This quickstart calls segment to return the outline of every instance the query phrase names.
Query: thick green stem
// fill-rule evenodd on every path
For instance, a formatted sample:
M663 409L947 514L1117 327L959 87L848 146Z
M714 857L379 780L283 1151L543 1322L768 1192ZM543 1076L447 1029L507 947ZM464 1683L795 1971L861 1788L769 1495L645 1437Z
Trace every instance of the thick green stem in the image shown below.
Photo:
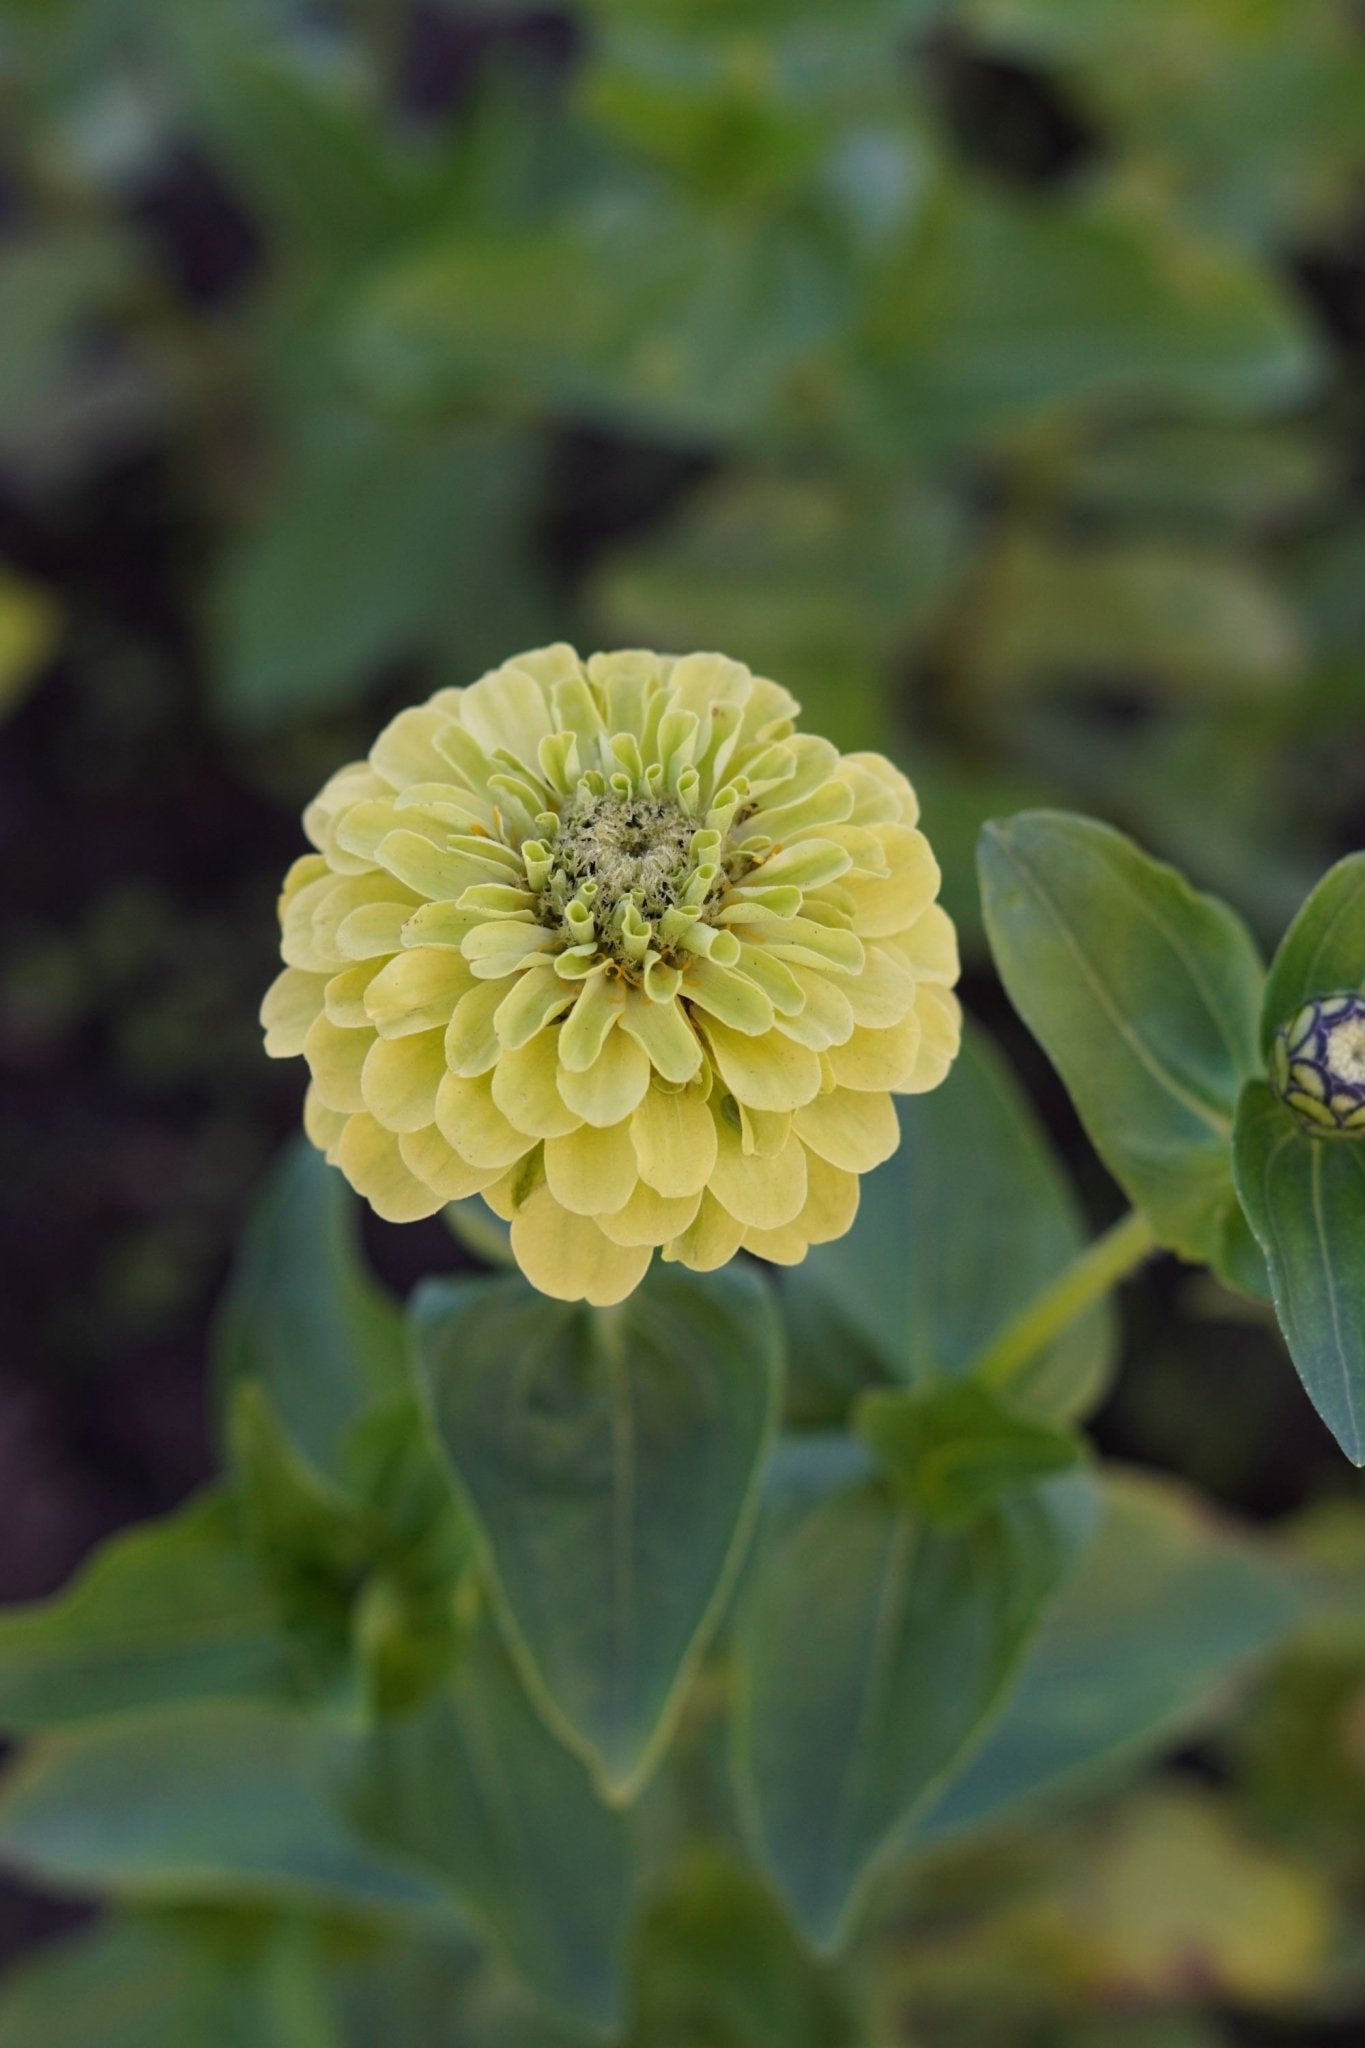
M977 1359L973 1376L993 1387L1003 1387L1081 1315L1137 1267L1156 1247L1156 1239L1144 1215L1132 1210L1084 1251L995 1337Z

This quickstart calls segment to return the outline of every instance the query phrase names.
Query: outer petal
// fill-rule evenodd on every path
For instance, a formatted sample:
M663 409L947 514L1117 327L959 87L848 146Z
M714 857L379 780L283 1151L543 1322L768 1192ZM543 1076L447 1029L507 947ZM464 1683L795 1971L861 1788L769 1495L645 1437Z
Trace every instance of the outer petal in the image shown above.
M586 1123L569 1134L546 1139L544 1151L545 1174L550 1191L560 1205L578 1215L599 1216L623 1207L634 1191L639 1180L629 1118L603 1129Z
M435 1104L435 1121L443 1137L466 1162L477 1167L508 1167L533 1147L534 1139L512 1125L495 1102L489 1077L467 1078L446 1074L438 1089Z
M713 1020L708 1021L705 1032L715 1063L727 1088L740 1100L759 1110L792 1110L813 1099L819 1091L822 1077L819 1056L810 1048L796 1044L775 1030L759 1038L746 1037Z
M906 1089L914 1073L919 1056L922 1028L918 1007L897 1026L885 1031L858 1028L845 1045L832 1048L826 1055L831 1073L840 1087L881 1092Z
M700 1043L680 1002L675 998L660 1002L632 989L628 995L621 1017L621 1027L640 1044L657 1072L667 1081L684 1082L692 1079L702 1064L703 1055Z
M329 977L287 966L275 979L262 1001L259 1018L265 1031L265 1050L271 1058L291 1057L303 1052L308 1030L323 1009Z
M449 1145L435 1126L399 1134L399 1149L405 1165L444 1202L464 1199L481 1191L507 1171L503 1167L477 1168L469 1165Z
M361 1070L361 1088L367 1110L386 1128L396 1133L416 1131L434 1123L439 1088L447 1075L442 1031L436 1031L395 1039L375 1038Z
M676 1198L698 1193L707 1183L716 1158L717 1143L715 1121L699 1090L666 1087L656 1081L647 1091L632 1117L631 1130L640 1179L662 1196Z
M396 1135L382 1128L370 1115L362 1113L350 1118L336 1148L336 1162L352 1185L383 1219L395 1222L413 1221L435 1213L445 1199L417 1177L403 1161Z
M568 1107L587 1122L599 1126L611 1125L630 1115L644 1095L652 1072L648 1058L637 1042L622 1030L611 1031L592 1066L584 1072L569 1071L561 1064L558 1077L559 1093Z
M854 1173L868 1172L894 1154L901 1138L899 1124L890 1093L837 1088L795 1112L795 1130L810 1152L838 1168Z
M617 1244L628 1246L659 1246L675 1237L689 1226L697 1212L702 1198L700 1192L679 1198L665 1198L643 1183L639 1183L629 1201L616 1213L598 1216L599 1228Z
M308 1031L303 1047L318 1098L328 1107L350 1115L365 1108L361 1085L361 1070L374 1036L369 1030L344 1030L335 1026L324 1016L319 1016Z
M739 1249L744 1233L743 1226L726 1211L709 1192L703 1194L696 1216L686 1229L663 1247L665 1261L682 1263L697 1271L712 1271L728 1262Z
M802 1209L807 1195L806 1152L799 1140L790 1139L782 1151L769 1157L743 1152L740 1135L723 1115L715 1118L718 1146L716 1160L709 1182L710 1191L731 1214L744 1225L773 1230L792 1221Z
M558 1030L548 1026L522 1047L501 1054L492 1073L492 1094L495 1103L511 1123L534 1138L551 1138L579 1128L584 1119L564 1102L558 1087Z
M591 1218L575 1215L558 1204L544 1183L534 1191L511 1219L511 1246L519 1266L534 1286L554 1298L571 1301L584 1300L596 1306L609 1306L627 1297L642 1280L653 1255L648 1246L630 1248L614 1245Z
M895 1085L899 1092L912 1093L925 1092L938 1086L946 1076L960 1046L962 1014L958 1000L950 991L936 984L925 984L917 998L916 1015L922 1027L922 1037L917 1057L909 1074Z

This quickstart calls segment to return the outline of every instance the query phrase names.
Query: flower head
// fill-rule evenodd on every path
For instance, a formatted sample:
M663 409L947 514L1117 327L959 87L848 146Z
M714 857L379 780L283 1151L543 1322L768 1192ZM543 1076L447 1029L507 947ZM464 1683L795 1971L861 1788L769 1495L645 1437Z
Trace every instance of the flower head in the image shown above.
M945 1076L959 1041L956 942L910 784L879 754L848 754L794 728L798 706L785 690L721 655L578 654L560 644L517 657L466 689L448 689L392 720L363 762L335 774L304 817L315 851L294 863L280 901L285 967L262 1006L270 1053L304 1055L312 1074L304 1115L309 1135L383 1217L412 1220L477 1191L511 1226L512 1251L533 1285L560 1298L615 1302L639 1284L655 1250L702 1270L744 1249L785 1264L849 1228L861 1174L891 1154L899 1137L891 1094L929 1089Z
M1315 1135L1365 1136L1365 997L1353 991L1317 998L1301 1007L1276 1033L1271 1058L1271 1080L1276 1091Z

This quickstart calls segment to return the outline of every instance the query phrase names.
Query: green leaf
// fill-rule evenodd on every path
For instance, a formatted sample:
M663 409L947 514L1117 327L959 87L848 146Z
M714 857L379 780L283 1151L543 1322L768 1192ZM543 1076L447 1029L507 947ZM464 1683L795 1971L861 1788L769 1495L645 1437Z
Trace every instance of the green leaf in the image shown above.
M61 2048L343 2048L329 2018L311 1931L286 1924L259 1930L225 1917L223 1923L129 1915L104 1921L92 1931L46 1947L8 1982L0 2001L0 2048L33 2048L33 2043L50 2042Z
M531 1987L551 2003L607 2028L619 2018L622 1960L631 1888L622 1816L599 1803L583 1765L543 1726L495 1636L486 1628L473 1637L451 1684L432 1695L422 1712L378 1725L368 1741L352 1785L351 1811L375 1842L441 1881Z
M642 2048L801 2048L865 2048L866 2034L828 1966L809 1956L758 1873L710 1847L695 1847L671 1873L671 1881L642 1924L636 1943L636 1999L630 2041Z
M1205 241L1196 241L1098 194L1068 209L1002 199L959 186L923 213L920 231L906 237L900 260L883 268L867 323L867 434L877 448L938 446L1004 432L1078 401L1163 400L1214 408L1224 416L1291 402L1313 387L1322 362L1304 319L1257 263Z
M1085 1235L1077 1203L1031 1103L987 1037L969 1025L954 1071L938 1090L899 1102L903 1142L893 1158L864 1179L857 1227L835 1243L815 1247L782 1290L796 1370L827 1374L829 1368L810 1356L817 1343L839 1360L852 1338L871 1348L889 1377L915 1385L962 1374L996 1334L1076 1256ZM1107 1379L1114 1352L1113 1314L1104 1306L1082 1317L1016 1381L1010 1398L1019 1411L1049 1422L1068 1419L1091 1404Z
M1110 1469L1104 1475L1102 1520L1078 1570L1053 1607L996 1724L968 1762L914 1818L905 1841L923 1846L977 1828L1045 1796L1084 1787L1097 1777L1171 1743L1206 1711L1230 1680L1286 1638L1305 1608L1304 1595L1270 1549L1211 1515L1201 1499L1165 1479Z
M906 1507L929 1522L949 1528L967 1521L1013 1491L1076 1467L1084 1449L1075 1435L1023 1419L983 1386L965 1382L906 1392L878 1389L863 1394L854 1413L854 1426Z
M980 870L987 928L996 963L1012 1002L1060 1072L1100 1157L1166 1246L1195 1262L1218 1260L1235 1219L1230 1142L1238 1091L1258 1065L1257 1028L1263 973L1252 941L1238 917L1222 903L1197 893L1176 873L1105 824L1064 813L1041 811L990 824L981 837Z
M440 1887L356 1835L340 1811L336 1780L346 1756L346 1741L335 1725L245 1703L141 1715L136 1720L44 1737L27 1748L0 1788L0 1855L43 1883L85 1891L104 1888L136 1900L274 1900L384 1913L450 1911Z
M875 1479L838 1480L821 1489L812 1470L757 1553L739 1625L735 1754L739 1788L759 1852L807 1932L823 1946L838 1943L852 1916L861 1886L913 1808L961 1756L1002 1700L1020 1658L1076 1555L1088 1518L1090 1489L1070 1478L1003 1499L966 1527L944 1530L915 1518Z
M668 1740L683 1690L731 1582L748 1533L781 1383L781 1347L770 1295L755 1272L735 1267L704 1277L676 1267L656 1268L636 1294L608 1313L554 1303L516 1279L428 1286L418 1297L415 1316L417 1354L435 1429L486 1544L498 1615L542 1710L592 1765L612 1799L637 1791Z
M71 1587L53 1599L0 1614L0 1726L15 1730L57 1726L192 1700L282 1698L292 1691L292 1658L276 1605L242 1542L238 1509L226 1495L213 1489L162 1521L116 1536L99 1551Z
M376 1405L408 1389L401 1312L362 1268L358 1246L358 1204L340 1175L302 1138L285 1149L271 1173L249 1223L221 1315L217 1347L219 1369L229 1385L239 1377L259 1379L290 1441L307 1461L334 1483L347 1484L353 1436Z
M1315 887L1296 916L1272 960L1266 984L1261 1023L1262 1050L1268 1055L1276 1030L1291 1019L1302 1005L1317 998L1350 990L1365 990L1365 852L1357 852L1337 862Z
M1236 1183L1244 1210L1267 1261L1277 1316L1299 1376L1318 1413L1353 1464L1365 1462L1365 1146L1351 1138L1319 1138L1311 1135L1263 1081L1248 1085L1239 1107L1236 1135Z
M385 662L433 652L457 630L462 668L472 674L514 645L534 641L541 627L540 599L530 580L527 532L538 465L529 444L498 427L416 437L364 418L313 419L285 452L283 471L257 525L226 553L213 594L221 653L217 701L233 722L256 729L356 699Z

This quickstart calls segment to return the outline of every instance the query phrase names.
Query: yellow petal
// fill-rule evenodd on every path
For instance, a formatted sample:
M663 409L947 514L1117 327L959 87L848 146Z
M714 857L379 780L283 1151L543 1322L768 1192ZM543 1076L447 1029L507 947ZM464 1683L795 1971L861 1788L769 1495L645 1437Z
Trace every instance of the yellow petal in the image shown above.
M761 1038L749 1038L712 1019L704 1029L716 1065L729 1091L751 1107L775 1111L792 1110L813 1099L821 1085L820 1059L812 1049L797 1044L775 1029Z
M584 1120L564 1102L558 1087L558 1030L550 1025L522 1047L500 1054L492 1075L493 1100L512 1124L534 1138L546 1138L563 1135L578 1128Z
M913 1093L925 1092L938 1086L946 1076L960 1047L962 1014L957 998L948 990L936 984L926 983L918 994L915 1014L922 1028L922 1035L916 1059L908 1076L895 1085L899 1092Z
M446 1060L452 1072L469 1078L491 1071L499 1056L500 1050L494 1019L505 992L501 983L477 982L468 987L455 1006L445 1036Z
M692 958L684 969L682 995L685 1001L744 1035L758 1036L772 1029L774 1015L773 1004L768 995L745 973L721 966L706 958Z
M661 1195L641 1182L637 1186L629 1201L614 1213L601 1215L597 1219L600 1228L614 1243L627 1246L660 1246L685 1231L695 1216L701 1203L701 1192L697 1191L685 1197L670 1198Z
M956 930L946 911L937 903L930 905L908 929L897 934L891 943L908 964L917 980L936 982L951 986L959 979L960 963Z
M323 1010L329 977L286 966L272 983L261 1004L260 1021L265 1031L265 1050L272 1059L302 1054L309 1029Z
M771 1263L784 1266L793 1266L802 1262L809 1251L809 1240L805 1237L799 1224L795 1222L777 1230L746 1229L741 1240L743 1249Z
M551 1192L561 1205L579 1215L598 1216L623 1207L636 1187L638 1175L629 1119L602 1129L586 1123L570 1134L546 1139L544 1150L545 1174Z
M881 878L852 872L841 877L839 888L852 910L854 928L865 941L903 931L936 897L941 879L939 866L923 833L898 823L874 827L875 835L883 847L889 873Z
M506 1172L504 1168L476 1168L461 1159L433 1124L419 1130L399 1134L399 1151L407 1168L445 1202L461 1200L480 1192Z
M417 1130L434 1123L438 1090L447 1073L444 1051L444 1033L439 1030L395 1039L375 1038L361 1070L361 1087L366 1109L381 1125L396 1133Z
M373 1029L364 1000L367 988L383 963L376 961L363 961L327 980L324 999L324 1011L330 1021L341 1029Z
M558 1076L559 1093L568 1107L585 1121L598 1126L611 1125L630 1115L642 1098L650 1081L651 1067L647 1056L636 1040L618 1029L608 1036L594 1064L585 1072L571 1071L561 1064Z
M373 1039L372 1031L339 1029L324 1016L319 1016L308 1030L303 1047L318 1097L327 1107L349 1114L363 1110L365 1106L360 1081L361 1069Z
M723 1114L714 1118L718 1142L716 1158L709 1181L709 1190L740 1223L770 1230L788 1223L800 1212L807 1196L807 1166L805 1148L793 1137L782 1151L770 1157L743 1151L740 1134Z
M560 1033L559 1054L561 1066L568 1071L585 1072L595 1063L608 1037L621 1017L626 990L620 978L602 966L595 969L580 983L578 997Z
M701 1065L703 1056L701 1045L687 1018L680 1002L675 997L659 1002L633 987L628 992L620 1021L621 1027L639 1043L656 1071L668 1082L685 1082L691 1080Z
M801 988L804 999L803 1008L793 1015L778 1017L777 1029L784 1035L817 1052L847 1041L855 1027L854 1015L848 996L830 979L809 967L797 966L792 971Z
M846 997L856 1024L867 1028L884 1029L899 1023L913 1006L917 981L899 954L887 947L873 944L867 947L863 969L858 974L846 977L838 984Z
M329 1108L321 1102L315 1087L311 1086L306 1091L303 1109L303 1120L305 1132L311 1143L335 1164L335 1149L348 1120L346 1114Z
M712 1271L727 1263L739 1249L745 1228L708 1193L704 1193L696 1216L686 1229L663 1247L664 1261L683 1263L694 1270Z
M496 1216L509 1223L535 1190L544 1183L542 1148L538 1143L520 1160L480 1190L483 1199Z
M698 1089L665 1087L656 1081L646 1092L631 1119L631 1131L640 1179L662 1196L677 1198L699 1193L706 1184L716 1157L716 1124Z
M534 1145L534 1139L511 1124L493 1099L490 1076L464 1077L447 1073L440 1083L435 1102L435 1121L443 1137L468 1164L481 1167L508 1166L522 1157Z
M366 1009L375 1028L383 1037L395 1037L447 1026L457 1001L472 985L472 977L465 961L450 949L427 947L405 950L387 963L373 978L366 993Z
M756 1111L739 1102L740 1132L742 1148L746 1154L752 1153L767 1158L779 1153L787 1143L792 1129L793 1112Z
M511 1219L511 1246L521 1270L536 1289L559 1300L585 1300L596 1306L609 1306L628 1296L645 1276L652 1254L649 1246L630 1248L614 1245L590 1218L575 1215L556 1202L545 1183L536 1189Z
M895 1153L901 1132L890 1094L838 1088L795 1112L795 1131L810 1151L833 1165L854 1173L868 1172Z
M825 1056L836 1083L842 1087L879 1092L902 1090L908 1086L918 1060L922 1030L918 1006L899 1024L887 1030L857 1029L846 1044L831 1048Z
M385 901L366 904L353 910L339 923L336 933L337 950L348 958L362 960L399 953L404 945L406 925L412 914L412 902Z
M860 1182L857 1174L843 1169L811 1153L807 1162L807 1197L794 1225L810 1243L823 1243L844 1235L852 1225L859 1205Z
M397 1136L381 1127L368 1113L350 1116L336 1149L336 1162L352 1186L364 1197L379 1216L393 1222L413 1221L435 1213L444 1200L412 1172L401 1157Z
M513 1051L526 1043L574 1002L575 990L556 973L553 964L535 962L502 994L496 1010L495 1029L499 1046Z

